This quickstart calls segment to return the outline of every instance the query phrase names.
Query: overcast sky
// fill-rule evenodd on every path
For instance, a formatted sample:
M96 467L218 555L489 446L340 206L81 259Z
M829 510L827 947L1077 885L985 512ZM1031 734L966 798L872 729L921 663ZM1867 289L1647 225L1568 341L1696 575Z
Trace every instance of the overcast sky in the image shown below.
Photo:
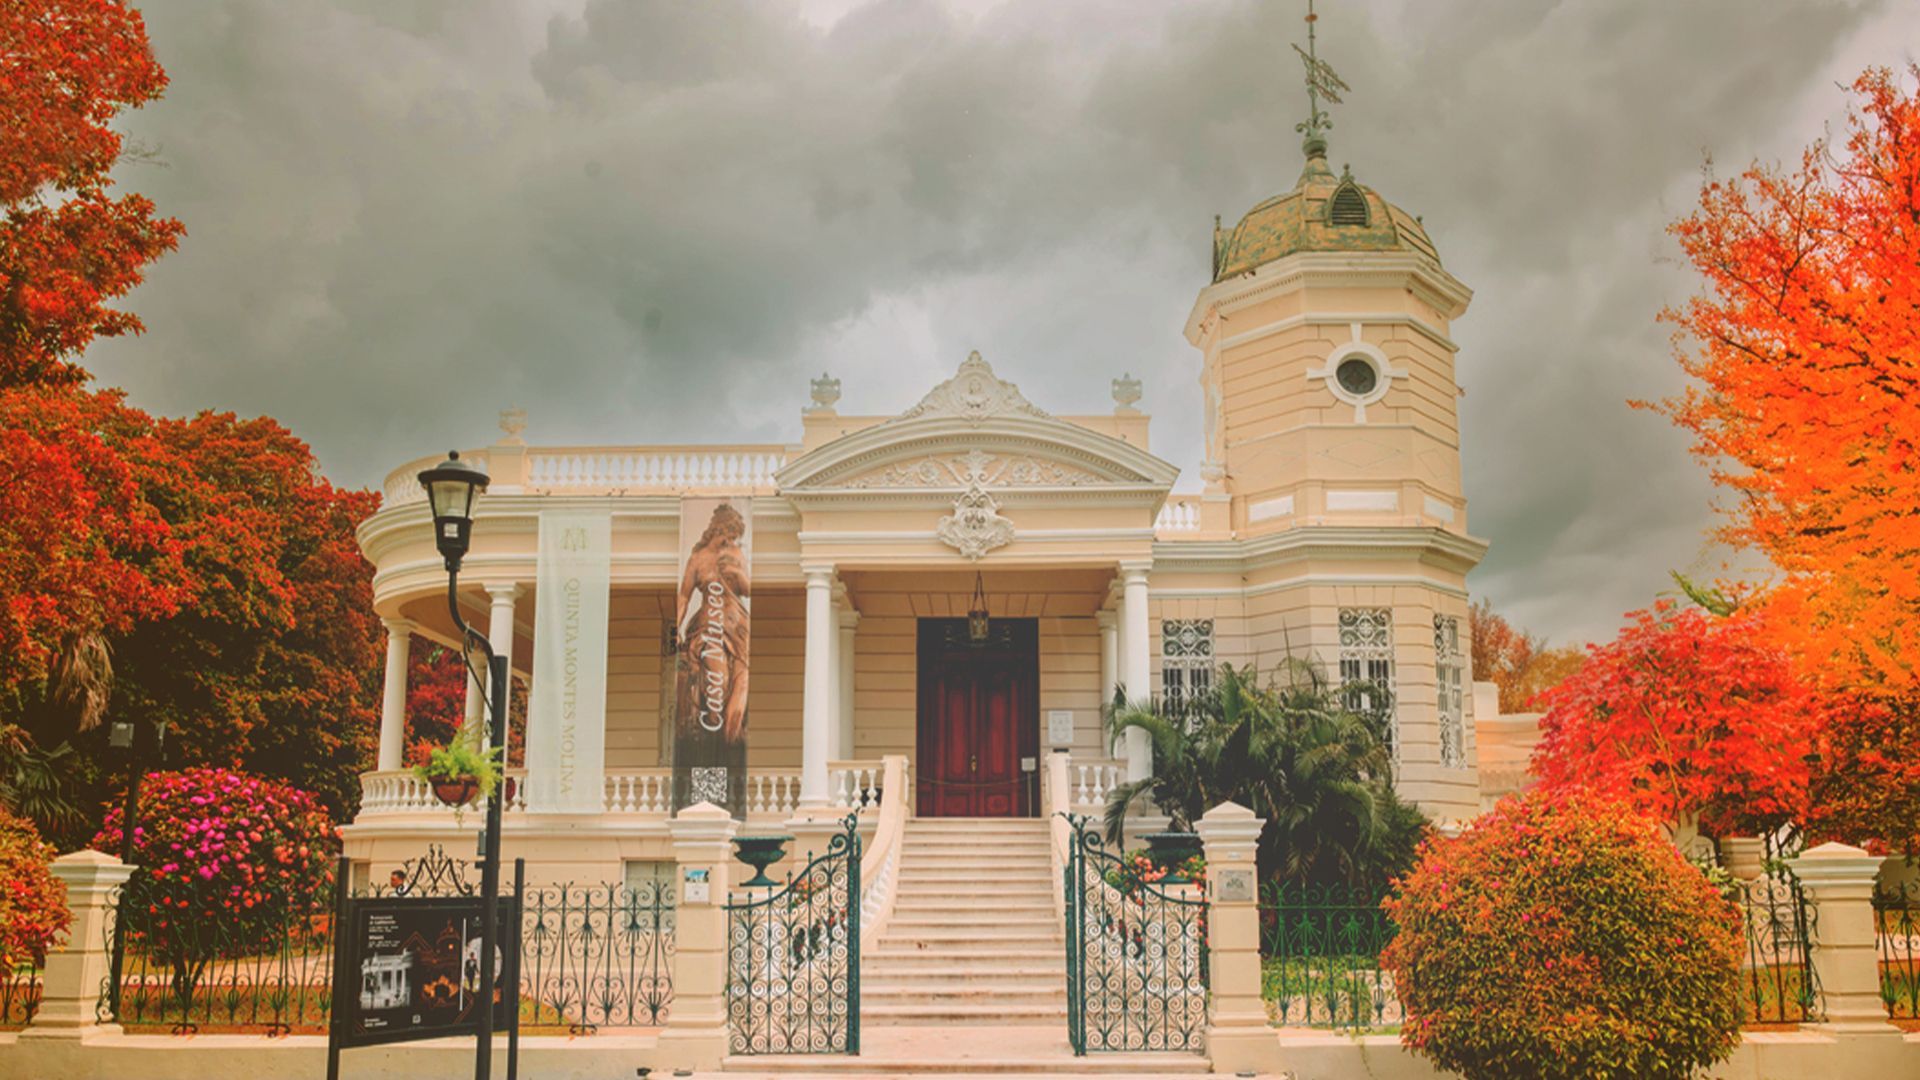
M809 377L827 370L844 380L843 412L899 412L975 348L1042 407L1065 413L1109 410L1108 378L1128 370L1144 379L1155 447L1195 489L1200 433L1199 356L1180 335L1195 293L1207 283L1210 224L1292 185L1299 171L1301 1L813 0L803 3L657 0L196 0L145 5L150 31L172 89L125 125L164 164L128 166L122 178L185 222L189 235L130 300L151 332L96 347L86 363L145 407L174 414L209 407L274 415L311 442L334 480L369 486L407 458L493 439L500 407L526 407L530 442L794 441ZM1470 526L1494 546L1470 584L1521 623L1562 641L1611 636L1620 615L1667 587L1668 568L1714 572L1721 558L1703 545L1713 494L1679 434L1625 399L1663 396L1679 384L1657 311L1692 287L1663 226L1688 206L1709 153L1723 168L1788 156L1843 114L1842 83L1868 64L1904 64L1920 38L1920 4L1870 0L1321 0L1320 50L1353 88L1334 113L1331 159L1424 220L1450 270L1477 292L1456 326Z

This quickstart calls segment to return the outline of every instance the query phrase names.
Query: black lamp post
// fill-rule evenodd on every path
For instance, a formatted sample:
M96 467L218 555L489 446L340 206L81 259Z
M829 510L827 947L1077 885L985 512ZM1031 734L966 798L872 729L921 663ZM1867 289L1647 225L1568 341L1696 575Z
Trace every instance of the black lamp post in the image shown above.
M461 563L469 547L474 503L490 482L487 472L463 460L455 450L446 461L417 475L429 499L437 548L443 556L449 577L448 602L453 621L470 647L478 648L487 658L488 690L484 700L488 722L488 749L505 746L508 674L506 657L497 654L488 639L466 623L460 612L456 584ZM503 784L499 784L488 799L482 843L480 984L482 999L478 1022L475 1080L486 1080L490 1077L494 1019L493 990L497 975L495 958L499 939L498 915Z

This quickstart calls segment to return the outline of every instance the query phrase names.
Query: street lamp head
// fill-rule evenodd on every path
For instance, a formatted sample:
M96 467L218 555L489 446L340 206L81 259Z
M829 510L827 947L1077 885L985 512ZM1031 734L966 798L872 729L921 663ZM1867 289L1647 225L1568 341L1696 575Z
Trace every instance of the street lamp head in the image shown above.
M469 546L473 507L478 495L488 487L489 477L485 471L461 459L458 451L452 451L447 460L418 474L418 480L427 494L433 517L436 544L450 571L457 569Z

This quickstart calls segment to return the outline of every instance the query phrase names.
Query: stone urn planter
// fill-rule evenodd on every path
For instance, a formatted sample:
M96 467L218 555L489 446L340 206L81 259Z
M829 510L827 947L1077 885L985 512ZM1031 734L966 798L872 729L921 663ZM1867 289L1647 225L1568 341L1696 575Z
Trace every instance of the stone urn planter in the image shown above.
M790 835L747 835L734 838L737 859L756 870L754 876L741 884L745 887L771 887L778 883L766 875L767 868L780 860L785 852L785 846L795 838Z
M1190 879L1178 872L1189 860L1203 852L1202 841L1198 835L1190 832L1168 831L1144 834L1142 838L1147 844L1147 856L1156 866L1167 873L1162 882L1168 885L1189 883Z

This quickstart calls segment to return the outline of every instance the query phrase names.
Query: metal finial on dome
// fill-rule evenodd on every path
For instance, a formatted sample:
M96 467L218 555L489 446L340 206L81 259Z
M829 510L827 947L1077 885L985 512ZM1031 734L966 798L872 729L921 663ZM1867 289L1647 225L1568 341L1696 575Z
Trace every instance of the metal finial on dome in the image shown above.
M1332 126L1332 122L1320 105L1322 97L1331 104L1344 103L1340 93L1351 89L1330 66L1317 58L1315 25L1318 17L1313 8L1313 0L1308 0L1308 10L1305 18L1308 28L1308 48L1302 51L1296 43L1292 46L1303 62L1310 109L1308 120L1296 125L1296 130L1303 135L1302 149L1308 160L1305 174L1329 173L1325 160L1327 149L1326 133Z

